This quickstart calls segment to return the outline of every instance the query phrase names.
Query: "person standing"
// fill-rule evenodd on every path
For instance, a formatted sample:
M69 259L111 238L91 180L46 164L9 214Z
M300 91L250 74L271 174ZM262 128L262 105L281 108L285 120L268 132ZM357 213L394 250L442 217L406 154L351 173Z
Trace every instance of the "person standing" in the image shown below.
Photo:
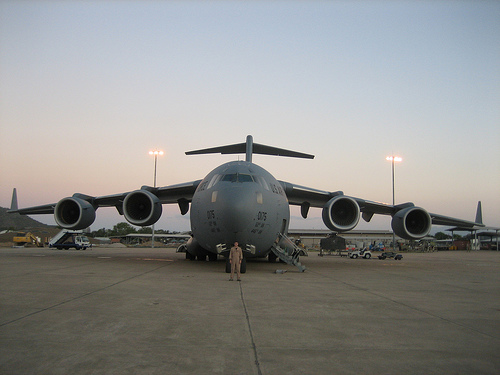
M242 249L239 246L238 242L235 242L233 247L230 249L229 260L231 264L231 272L229 281L232 281L235 271L236 271L238 281L241 281L241 277L240 270L241 264L243 257Z

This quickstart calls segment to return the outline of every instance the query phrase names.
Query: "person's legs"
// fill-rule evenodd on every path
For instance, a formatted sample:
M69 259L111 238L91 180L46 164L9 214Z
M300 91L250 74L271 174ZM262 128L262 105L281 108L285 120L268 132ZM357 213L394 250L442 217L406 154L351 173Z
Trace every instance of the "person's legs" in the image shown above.
M236 262L231 261L231 269L230 280L233 280L235 269L236 271Z

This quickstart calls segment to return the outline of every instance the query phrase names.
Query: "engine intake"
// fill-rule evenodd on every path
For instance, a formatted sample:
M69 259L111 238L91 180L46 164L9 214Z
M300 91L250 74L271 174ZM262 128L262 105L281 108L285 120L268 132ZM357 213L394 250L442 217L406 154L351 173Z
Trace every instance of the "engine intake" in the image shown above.
M423 238L430 232L432 224L432 219L427 211L418 207L408 207L410 208L403 209L397 212L393 217L391 224L393 230L400 238L411 240Z
M88 202L82 199L73 197L62 198L57 204L54 213L55 220L60 227L67 229L81 230L90 226L94 221L96 216L94 207Z
M125 198L123 204L123 212L127 221L134 225L141 226L148 226L153 224L158 221L162 213L162 204L156 195L146 190L139 190L129 193Z
M338 196L329 200L322 210L322 216L324 224L333 231L341 232L353 229L358 223L360 216L360 209L358 203L353 198L344 196Z

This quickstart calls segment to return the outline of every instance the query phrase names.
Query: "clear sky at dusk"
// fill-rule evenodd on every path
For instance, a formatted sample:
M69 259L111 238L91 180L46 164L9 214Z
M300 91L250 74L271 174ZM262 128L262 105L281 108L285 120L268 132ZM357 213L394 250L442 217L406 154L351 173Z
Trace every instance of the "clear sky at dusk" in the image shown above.
M245 141L246 134L253 134L254 142L315 154L314 161L258 155L253 160L279 179L328 191L343 190L346 195L391 203L391 165L384 157L394 153L404 158L396 167L396 202L411 201L431 212L473 220L478 199L482 201L485 224L500 227L500 2L492 1L128 1L0 1L0 206L9 207L13 187L17 187L20 207L51 203L77 192L98 196L119 193L153 184L153 159L147 152L155 147L166 152L158 161L158 186L174 184L203 178L211 169L238 156L209 155L185 156L185 151ZM156 228L189 230L188 215L182 217L177 206L164 206L164 214ZM301 220L298 209L292 209L292 228L326 228L320 219L321 209L311 210L311 219ZM109 228L124 219L112 208L99 209L92 229ZM389 219L381 218L368 225L361 222L357 229L389 229ZM55 223L49 215L33 217L47 223Z

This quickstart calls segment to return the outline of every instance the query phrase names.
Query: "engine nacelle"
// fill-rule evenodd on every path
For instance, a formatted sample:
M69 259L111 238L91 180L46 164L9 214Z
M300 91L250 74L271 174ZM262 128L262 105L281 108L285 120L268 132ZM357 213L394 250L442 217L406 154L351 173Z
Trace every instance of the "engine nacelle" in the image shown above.
M403 209L397 212L393 217L391 224L393 230L395 234L404 239L413 240L423 238L430 232L432 224L432 219L427 211L418 207L408 207L410 208Z
M73 197L68 197L60 200L56 205L54 213L55 220L60 227L67 229L80 230L89 227L94 221L96 216L95 209L90 203L82 199Z
M146 190L137 190L128 194L125 198L123 204L123 212L127 221L134 225L141 226L148 226L153 224L158 221L162 213L162 204L156 195Z
M324 224L333 231L339 232L348 231L354 228L358 223L360 216L360 209L358 203L353 198L344 196L338 196L329 200L322 210L322 216Z

